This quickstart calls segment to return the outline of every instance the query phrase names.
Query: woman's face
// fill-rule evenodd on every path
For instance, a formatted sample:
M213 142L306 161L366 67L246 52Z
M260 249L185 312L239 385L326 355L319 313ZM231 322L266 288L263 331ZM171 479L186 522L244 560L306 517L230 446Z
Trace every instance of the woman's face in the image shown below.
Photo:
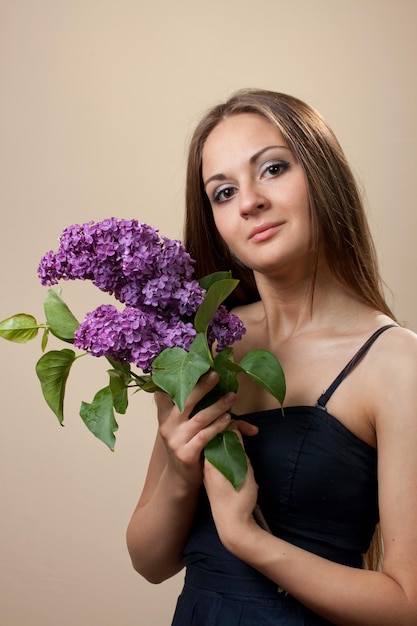
M224 241L241 262L255 271L273 276L301 267L303 272L311 270L311 226L308 187L304 172L279 131L266 119L256 114L238 114L221 121L208 136L202 152L202 173L205 189L211 205L216 226Z

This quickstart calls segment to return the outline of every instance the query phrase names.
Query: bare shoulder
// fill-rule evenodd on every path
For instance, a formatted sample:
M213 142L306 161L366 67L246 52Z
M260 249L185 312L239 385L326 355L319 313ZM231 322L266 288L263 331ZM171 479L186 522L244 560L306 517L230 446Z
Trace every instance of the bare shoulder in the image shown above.
M405 346L410 345L410 348L414 344L416 350L417 348L417 333L403 326L399 325L400 326L394 326L392 330L387 335L392 341L405 342Z
M417 334L411 330L400 326L394 327L384 334L376 343L376 364L382 372L390 368L392 375L396 372L406 374L411 371L415 373L417 370Z
M397 414L397 419L406 419L417 414L417 334L410 330L402 327L396 327L386 332L376 343L370 371L370 380L372 384L374 401L377 410L375 415L379 415L383 423L385 416L391 423L393 413Z

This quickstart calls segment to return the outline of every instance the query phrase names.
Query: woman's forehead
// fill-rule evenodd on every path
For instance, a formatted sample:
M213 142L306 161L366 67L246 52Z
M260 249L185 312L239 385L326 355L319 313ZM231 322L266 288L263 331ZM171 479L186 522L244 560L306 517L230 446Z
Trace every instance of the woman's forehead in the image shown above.
M219 122L208 136L202 150L202 161L203 169L219 166L229 158L249 159L259 151L268 146L277 146L288 148L287 143L278 129L266 118L256 113L242 113L228 117Z

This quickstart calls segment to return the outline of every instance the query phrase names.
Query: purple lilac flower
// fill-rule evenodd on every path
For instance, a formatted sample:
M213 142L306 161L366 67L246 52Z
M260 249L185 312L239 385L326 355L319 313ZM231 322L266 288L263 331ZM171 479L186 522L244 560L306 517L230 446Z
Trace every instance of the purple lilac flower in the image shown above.
M163 349L176 346L189 350L191 343L197 333L191 323L186 323L175 317L168 320L155 313L144 312L137 308L127 307L120 313L113 305L102 305L87 315L77 330L74 337L74 345L97 357L107 356L120 362L133 363L146 373L150 371L152 362Z
M246 331L246 330L241 319L235 315L228 312L225 306L221 305L215 313L210 323L208 330L208 340L210 345L217 341L216 351L220 352L242 338Z
M58 252L49 251L41 260L38 271L39 278L43 285L57 284L60 279L69 280L91 280L100 290L114 295L116 299L130 307L166 309L172 314L190 316L194 314L204 297L204 291L192 277L193 271L193 260L179 241L159 237L158 230L134 220L119 220L112 218L97 223L91 222L66 228L60 235Z
M75 334L75 345L96 356L107 356L121 362L134 363L144 372L150 372L152 362L165 348L178 346L188 351L196 332L191 323L185 322L182 318L192 319L204 298L205 292L193 277L193 261L180 242L159 236L157 230L146 224L139 223L135 220L119 220L112 218L97 223L91 222L66 228L61 235L57 252L49 251L41 260L38 271L42 285L54 285L60 280L90 280L101 290L114 295L117 300L126 304L126 308L120 313L113 305L103 305L87 315ZM219 352L241 338L245 331L240 319L228 313L224 306L219 306L208 329L208 341L211 346L215 341Z

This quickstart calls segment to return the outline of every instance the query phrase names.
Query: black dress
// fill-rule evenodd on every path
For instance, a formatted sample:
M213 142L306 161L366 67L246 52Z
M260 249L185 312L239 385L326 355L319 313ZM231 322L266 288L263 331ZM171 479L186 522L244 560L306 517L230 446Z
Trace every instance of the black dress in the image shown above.
M258 502L273 535L332 561L358 568L362 567L362 554L366 552L378 520L377 451L357 437L326 410L326 404L337 387L355 366L379 335L391 325L380 328L357 353L315 405L285 408L283 416L279 408L249 414L238 417L259 426L259 434L245 439L245 447L252 464L259 489ZM322 626L329 623L289 595L278 591L276 584L228 552L220 542L211 514L207 496L202 490L197 512L184 553L186 572L184 588L178 600L172 626Z

